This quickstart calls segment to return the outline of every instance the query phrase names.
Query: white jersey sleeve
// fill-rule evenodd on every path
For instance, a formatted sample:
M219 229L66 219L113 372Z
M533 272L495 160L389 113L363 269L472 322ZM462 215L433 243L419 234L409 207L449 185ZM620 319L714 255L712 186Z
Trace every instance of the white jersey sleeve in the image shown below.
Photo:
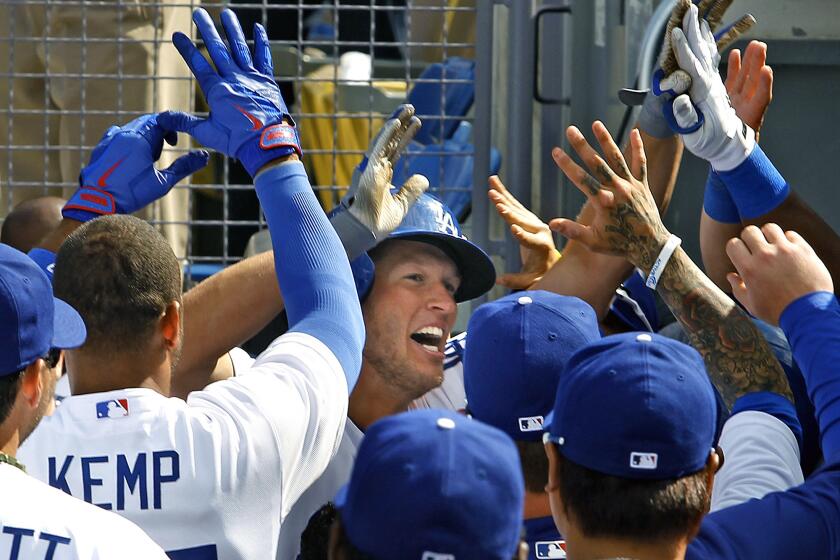
M736 414L727 420L723 428L719 442L724 454L724 465L715 477L712 496L711 510L715 511L743 503L751 499L759 499L772 492L783 491L803 483L804 479L800 464L799 448L795 436L783 422L771 415L758 411L745 411Z
M18 559L83 560L128 559L166 560L165 552L134 524L123 518L74 498L35 479L13 466L2 464L0 468L0 494L4 497L0 503L0 558Z
M466 340L466 332L448 340L445 349L445 355L443 367L443 381L439 386L412 402L410 409L422 409L426 408L451 410L461 412L466 408L466 396L464 387L463 364L463 357Z
M348 390L343 371L336 357L320 340L304 333L289 333L274 341L254 362L251 368L232 379L209 385L206 390L191 393L186 402L197 409L216 410L237 425L230 435L234 439L244 438L259 444L261 454L268 451L271 441L282 467L283 517L300 496L324 470L339 446L347 413ZM282 374L278 376L277 366L281 366Z

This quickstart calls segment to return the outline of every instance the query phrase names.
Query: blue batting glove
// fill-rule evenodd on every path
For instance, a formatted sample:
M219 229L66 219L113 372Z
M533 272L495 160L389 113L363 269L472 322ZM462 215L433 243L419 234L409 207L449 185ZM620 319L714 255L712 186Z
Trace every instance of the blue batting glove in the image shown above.
M176 132L164 129L156 120L157 115L149 114L140 117L122 126L113 126L109 128L91 154L90 162L80 173L80 186L62 209L62 215L66 218L85 222L103 215L133 213L165 195L182 179L207 165L209 154L204 151L193 151L178 158L165 170L157 170L153 164L160 156L165 139L172 146L178 141Z
M254 26L255 49L253 62L237 17L229 8L222 12L221 19L230 47L230 51L218 34L208 13L202 8L194 10L193 19L206 46L216 69L212 67L187 36L177 31L173 36L173 43L195 76L210 108L209 117L205 119L178 112L164 112L160 117L161 124L170 129L188 133L204 145L240 160L252 177L267 163L293 153L302 154L297 130L275 81L269 45L265 29L259 23Z

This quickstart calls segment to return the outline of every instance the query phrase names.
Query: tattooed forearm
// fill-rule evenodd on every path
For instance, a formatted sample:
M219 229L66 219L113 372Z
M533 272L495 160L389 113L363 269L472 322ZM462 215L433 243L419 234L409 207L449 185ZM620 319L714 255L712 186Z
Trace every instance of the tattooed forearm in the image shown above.
M658 291L672 312L686 330L693 345L704 358L708 374L729 407L743 394L758 391L772 391L793 400L786 376L761 333L743 311L694 265L685 252L678 248L665 268L658 286Z

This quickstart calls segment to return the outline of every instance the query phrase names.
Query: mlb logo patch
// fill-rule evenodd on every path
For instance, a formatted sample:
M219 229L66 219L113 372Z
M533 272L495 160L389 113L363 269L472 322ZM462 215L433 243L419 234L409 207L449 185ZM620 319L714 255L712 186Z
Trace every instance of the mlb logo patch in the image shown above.
M451 554L439 553L428 551L424 551L421 560L455 560L455 556Z
M107 418L119 418L129 416L129 408L127 399L113 399L96 403L96 414L98 419Z
M630 467L636 469L649 470L653 470L657 468L658 460L658 454L654 453L636 452L632 452L630 456Z
M539 541L535 543L535 555L537 559L549 559L558 558L562 559L566 558L566 542L561 540L559 541Z
M519 427L520 432L527 432L542 431L544 423L544 416L534 416L532 417L521 417L518 419Z

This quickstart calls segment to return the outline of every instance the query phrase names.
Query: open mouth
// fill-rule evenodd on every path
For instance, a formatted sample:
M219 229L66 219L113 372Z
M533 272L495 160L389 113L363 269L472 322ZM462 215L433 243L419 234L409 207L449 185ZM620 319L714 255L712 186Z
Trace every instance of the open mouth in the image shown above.
M410 336L412 340L419 344L427 351L437 353L442 352L443 335L443 331L440 327L427 326L429 327L424 327L413 333Z

